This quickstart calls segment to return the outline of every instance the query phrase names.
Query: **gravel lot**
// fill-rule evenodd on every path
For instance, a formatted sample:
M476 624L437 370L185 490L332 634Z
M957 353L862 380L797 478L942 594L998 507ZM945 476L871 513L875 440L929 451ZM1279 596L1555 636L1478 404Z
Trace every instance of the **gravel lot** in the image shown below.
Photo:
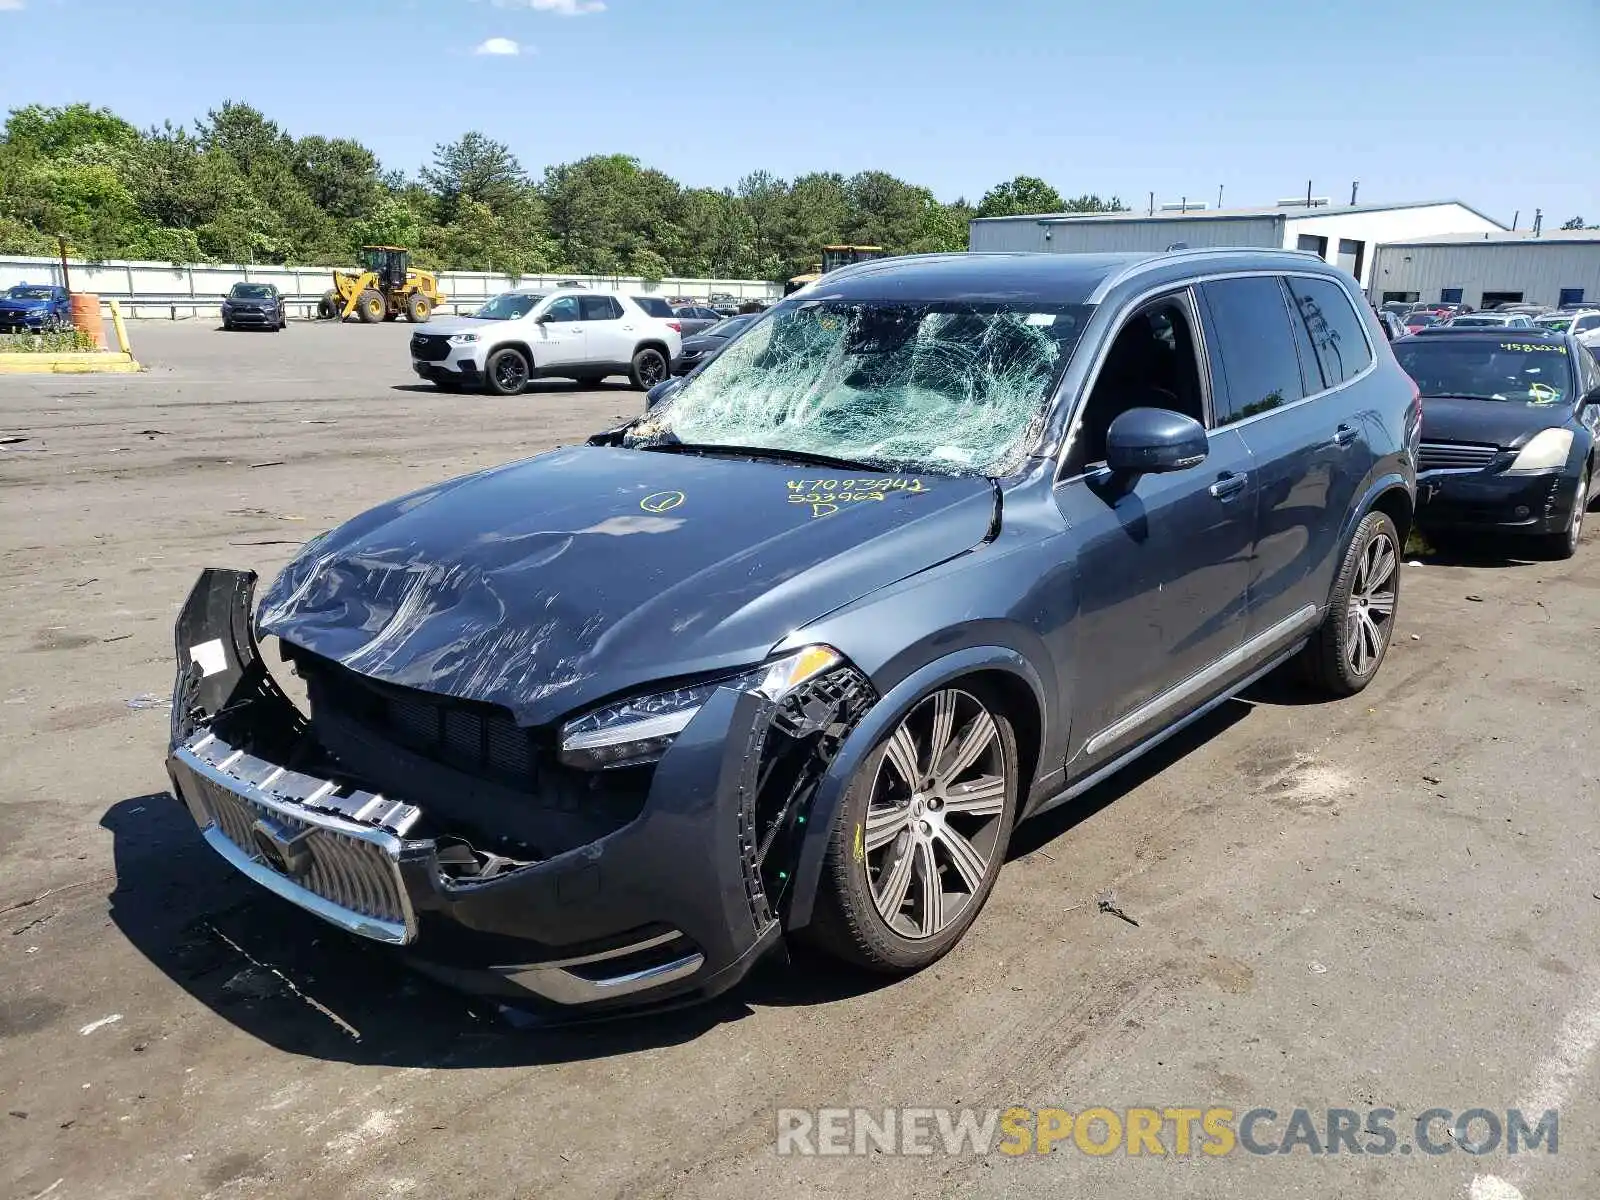
M869 1185L879 1195L1513 1198L1600 1196L1600 763L1593 734L1600 546L1565 564L1434 562L1405 569L1398 639L1375 686L1345 703L1315 704L1272 680L1086 798L1021 830L989 909L957 951L926 974L888 987L816 967L770 969L720 1004L667 1018L567 1031L518 1030L231 877L163 790L172 619L197 570L211 563L275 572L306 537L394 493L577 438L638 410L637 392L546 384L518 400L442 396L410 382L403 325L225 335L201 323L134 325L144 376L0 378L0 432L29 439L0 447L0 699L0 1196L829 1196ZM1211 1106L1397 1109L1400 1133L1426 1108L1560 1109L1559 1153L1090 1157L1065 1143L1049 1156L779 1157L773 1148L779 1106ZM1107 888L1137 926L1096 911Z

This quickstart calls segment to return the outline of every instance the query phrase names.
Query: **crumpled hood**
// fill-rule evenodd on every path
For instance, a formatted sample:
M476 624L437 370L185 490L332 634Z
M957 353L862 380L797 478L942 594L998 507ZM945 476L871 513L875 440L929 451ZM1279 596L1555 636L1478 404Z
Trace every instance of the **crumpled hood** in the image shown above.
M1573 403L1569 400L1549 404L1427 396L1423 398L1423 440L1429 441L1473 442L1508 447L1520 447L1529 437L1543 429L1565 425L1572 417Z
M526 725L545 724L599 699L674 677L730 669L757 662L793 631L862 596L980 544L994 521L996 498L988 480L930 475L849 477L833 468L599 447L578 446L442 484L370 511L309 544L263 596L259 628L378 680L507 707Z

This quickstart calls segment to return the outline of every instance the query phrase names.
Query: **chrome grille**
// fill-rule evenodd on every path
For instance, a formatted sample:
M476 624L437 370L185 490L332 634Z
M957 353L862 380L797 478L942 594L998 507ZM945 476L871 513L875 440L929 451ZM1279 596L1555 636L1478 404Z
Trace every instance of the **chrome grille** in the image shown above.
M1481 469L1488 466L1500 452L1499 447L1489 444L1454 442L1435 442L1423 441L1420 448L1419 470L1460 469Z
M283 768L235 749L211 734L201 733L176 751L170 763L181 795L212 847L251 878L297 904L347 929L385 942L405 943L414 937L414 920L399 869L404 834L421 818L420 809ZM257 836L263 825L295 840L310 861L293 874L263 851Z

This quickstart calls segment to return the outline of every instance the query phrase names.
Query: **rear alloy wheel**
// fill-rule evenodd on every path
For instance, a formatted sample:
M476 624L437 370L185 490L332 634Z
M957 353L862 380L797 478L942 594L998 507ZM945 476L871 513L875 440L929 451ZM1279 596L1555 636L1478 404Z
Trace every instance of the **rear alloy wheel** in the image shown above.
M630 373L631 382L634 388L646 391L665 380L668 375L668 365L665 357L660 351L650 347L645 347L637 352L633 358Z
M1584 518L1591 499L1591 468L1586 464L1578 482L1567 527L1561 532L1540 538L1540 547L1545 558L1557 560L1569 559L1575 555L1581 541Z
M1345 554L1326 615L1305 649L1303 661L1309 680L1320 689L1334 696L1351 695L1363 689L1375 676L1391 643L1401 578L1398 531L1389 515L1376 510L1363 518Z
M356 310L361 323L381 323L387 315L387 305L382 294L372 289L367 289L358 296Z
M846 795L830 841L815 917L806 935L828 953L870 969L899 975L921 969L945 954L965 933L989 896L1005 855L1017 805L1019 778L1016 738L1006 715L978 690L951 685L921 699L864 762Z
M530 365L522 353L514 348L505 348L495 352L488 360L485 373L488 387L494 394L506 396L518 395L526 389L531 375Z

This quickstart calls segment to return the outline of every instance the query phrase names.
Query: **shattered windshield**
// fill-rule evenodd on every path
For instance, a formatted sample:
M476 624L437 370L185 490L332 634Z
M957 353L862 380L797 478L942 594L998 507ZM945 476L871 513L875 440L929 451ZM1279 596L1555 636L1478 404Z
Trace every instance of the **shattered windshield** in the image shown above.
M526 316L543 298L543 294L519 293L505 293L492 299L473 314L476 318L490 320L511 320Z
M850 302L811 301L781 308L743 335L628 432L624 444L641 448L677 443L807 453L868 464L950 474L1003 475L1015 470L1042 426L1053 387L1070 359L1091 309L1083 305Z

